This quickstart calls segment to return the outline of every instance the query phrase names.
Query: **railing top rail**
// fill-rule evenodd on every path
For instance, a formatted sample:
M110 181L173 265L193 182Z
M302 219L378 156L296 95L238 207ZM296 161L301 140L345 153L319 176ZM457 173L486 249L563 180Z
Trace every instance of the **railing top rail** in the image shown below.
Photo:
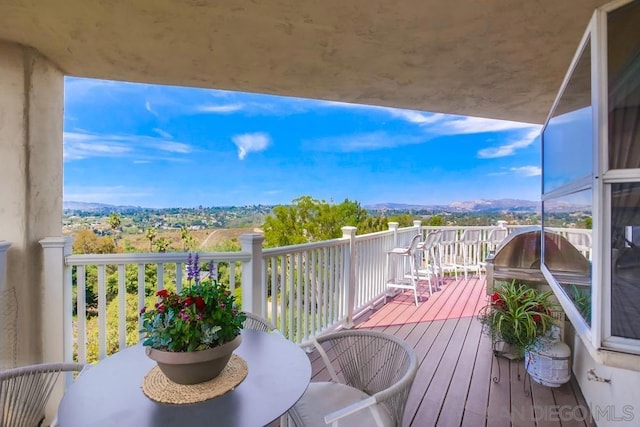
M173 263L183 263L187 261L188 252L170 252L168 253L130 253L108 254L76 254L65 257L65 261L66 265L89 265L104 264L108 265L131 264ZM233 262L238 261L247 262L251 261L251 253L247 252L238 251L234 252L211 252L197 253L201 261L210 261Z
M264 249L263 252L263 256L274 256L285 255L293 253L303 252L307 250L316 249L326 247L334 247L346 244L350 240L342 237L336 239L300 244Z
M355 238L358 241L364 241L374 239L378 237L381 237L389 235L392 236L394 231L390 230L384 230L377 232L364 234L360 235L356 235Z

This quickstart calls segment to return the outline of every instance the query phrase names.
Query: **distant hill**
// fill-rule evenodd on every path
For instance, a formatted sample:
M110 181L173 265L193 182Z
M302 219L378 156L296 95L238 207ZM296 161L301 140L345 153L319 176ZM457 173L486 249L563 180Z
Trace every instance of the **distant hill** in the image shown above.
M97 212L125 211L138 209L142 209L144 208L133 206L120 206L98 203L91 203L71 201L63 201L63 210L74 211Z
M459 213L486 213L507 211L512 212L541 212L541 202L515 199L504 199L492 200L480 199L470 201L457 201L444 205L428 205L393 203L394 202L379 203L363 207L371 211L395 211L399 212L414 211L425 211ZM134 206L120 206L98 203L90 203L70 201L63 201L63 211L79 211L97 213L109 213L113 211L122 212L133 212L148 209ZM588 207L568 203L561 201L551 201L548 206L556 212L572 212L584 210ZM273 207L258 205L252 208L267 212ZM159 211L177 209L182 208L168 208L166 209L156 209ZM240 207L227 207L232 209Z
M533 201L513 199L506 199L492 200L480 199L471 201L459 201L453 202L447 205L422 205L391 203L383 203L365 206L366 209L375 210L387 210L394 211L419 210L441 212L499 212L503 211L518 212L541 212L541 203ZM547 205L556 212L571 212L583 210L588 207L575 205L560 201L552 201Z

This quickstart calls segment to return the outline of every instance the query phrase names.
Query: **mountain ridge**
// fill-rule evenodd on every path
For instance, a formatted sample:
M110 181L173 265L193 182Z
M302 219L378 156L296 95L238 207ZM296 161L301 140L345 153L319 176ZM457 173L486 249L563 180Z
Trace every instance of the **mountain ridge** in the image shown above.
M363 206L366 210L381 211L411 211L415 210L441 212L497 212L504 211L527 212L541 212L541 202L526 200L505 198L492 200L484 199L479 199L468 201L455 201L448 204L434 204L430 205L397 203L393 202L377 203ZM63 201L63 211L82 211L95 212L116 211L120 212L133 210L156 209L137 206L112 205L101 203L93 203L70 201ZM546 202L549 208L557 212L567 212L585 210L588 206L577 205L559 201ZM156 208L159 210L172 208Z

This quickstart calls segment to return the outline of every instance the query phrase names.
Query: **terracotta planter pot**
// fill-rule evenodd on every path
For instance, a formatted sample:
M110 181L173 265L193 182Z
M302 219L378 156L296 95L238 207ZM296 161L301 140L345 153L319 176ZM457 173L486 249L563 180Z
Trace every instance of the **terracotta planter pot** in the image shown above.
M150 347L146 347L146 352L147 356L156 362L163 373L172 381L179 384L195 384L207 381L212 379L219 375L228 363L234 350L240 345L242 338L239 334L235 339L220 346L210 349L192 352L171 352L155 349Z

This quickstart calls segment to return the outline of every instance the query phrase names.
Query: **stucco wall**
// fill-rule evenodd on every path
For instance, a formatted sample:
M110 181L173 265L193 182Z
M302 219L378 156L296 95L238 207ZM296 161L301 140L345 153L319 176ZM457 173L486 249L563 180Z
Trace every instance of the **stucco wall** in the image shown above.
M640 377L640 372L608 366L596 362L591 356L580 337L574 334L567 321L568 342L573 344L572 352L573 356L573 372L579 384L586 401L590 408L591 416L599 427L611 427L634 426L640 425ZM598 377L611 382L598 381L595 376L589 374L590 369ZM567 413L567 417L573 415Z
M43 237L61 235L62 211L62 157L63 75L58 68L32 49L18 45L0 42L0 201L0 238L12 244L7 255L7 278L5 291L12 296L4 301L3 313L15 313L15 330L10 323L2 326L0 343L5 349L4 354L12 354L13 361L3 360L3 364L24 364L40 361L42 352L41 309L42 275L42 250L38 242Z

